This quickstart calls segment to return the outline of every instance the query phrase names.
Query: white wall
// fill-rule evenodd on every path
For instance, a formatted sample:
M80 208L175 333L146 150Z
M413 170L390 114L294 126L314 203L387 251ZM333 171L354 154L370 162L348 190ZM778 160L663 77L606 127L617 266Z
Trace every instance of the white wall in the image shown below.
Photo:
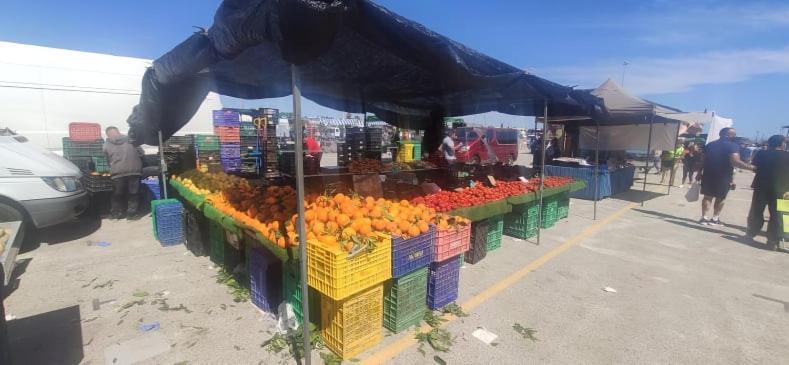
M61 150L62 138L68 135L68 124L72 122L91 122L101 124L103 128L110 125L115 125L125 132L128 127L126 121L133 107L139 100L142 77L151 60L26 45L0 41L0 128L7 127L29 138L32 142L53 150ZM211 111L222 108L219 95L210 93L194 117L178 134L197 133L212 134L212 120Z

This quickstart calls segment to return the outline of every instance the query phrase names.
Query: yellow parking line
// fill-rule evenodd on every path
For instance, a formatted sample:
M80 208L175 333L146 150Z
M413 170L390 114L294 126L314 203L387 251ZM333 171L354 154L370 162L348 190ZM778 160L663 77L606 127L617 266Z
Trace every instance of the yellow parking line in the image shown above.
M552 259L597 233L600 229L609 224L637 205L636 203L631 203L604 219L588 227L579 233L517 271L512 273L499 282L465 301L461 305L465 312L469 312L502 291L513 285L531 272L539 268ZM368 357L360 363L367 365L383 364L416 343L409 331L399 339ZM457 318L451 315L443 316L450 322ZM419 330L424 331L430 328L426 325L422 325Z

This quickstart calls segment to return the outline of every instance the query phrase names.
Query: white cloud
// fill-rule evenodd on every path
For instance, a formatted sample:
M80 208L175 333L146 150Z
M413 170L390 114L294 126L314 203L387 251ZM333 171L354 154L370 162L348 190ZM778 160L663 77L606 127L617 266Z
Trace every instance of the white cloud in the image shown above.
M712 52L669 58L642 58L630 60L626 70L625 88L640 95L671 93L687 91L698 85L720 84L743 81L762 75L789 73L789 47L779 49L754 49ZM588 66L568 66L539 69L537 74L565 84L593 88L602 83L606 79L610 77L620 83L622 72L621 61L602 61Z

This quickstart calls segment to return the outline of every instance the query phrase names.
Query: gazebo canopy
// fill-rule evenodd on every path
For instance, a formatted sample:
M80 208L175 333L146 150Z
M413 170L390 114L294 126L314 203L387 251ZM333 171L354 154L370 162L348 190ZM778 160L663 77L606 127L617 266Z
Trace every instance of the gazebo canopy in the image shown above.
M187 122L209 91L246 99L274 98L291 95L291 66L296 64L303 96L323 106L351 113L371 112L387 122L398 126L423 129L432 123L442 123L442 118L494 111L516 115L542 114L544 103L548 103L549 112L564 115L588 115L600 110L597 97L543 79L466 47L367 0L225 0L218 9L211 27L195 34L155 61L144 77L140 102L129 118L130 134L135 143L157 144L156 134L160 129L166 139Z

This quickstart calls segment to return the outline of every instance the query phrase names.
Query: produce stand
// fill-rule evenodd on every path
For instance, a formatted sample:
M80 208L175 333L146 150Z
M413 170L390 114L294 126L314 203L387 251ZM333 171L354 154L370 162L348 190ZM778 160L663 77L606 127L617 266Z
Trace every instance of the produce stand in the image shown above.
M549 176L567 176L586 183L586 188L578 190L572 193L571 197L580 199L591 200L600 200L630 190L633 184L635 171L635 166L629 166L613 170L602 167L599 168L597 174L593 173L594 167L574 167L547 165L545 168L545 174ZM595 196L595 178L597 182L598 189L596 199Z

